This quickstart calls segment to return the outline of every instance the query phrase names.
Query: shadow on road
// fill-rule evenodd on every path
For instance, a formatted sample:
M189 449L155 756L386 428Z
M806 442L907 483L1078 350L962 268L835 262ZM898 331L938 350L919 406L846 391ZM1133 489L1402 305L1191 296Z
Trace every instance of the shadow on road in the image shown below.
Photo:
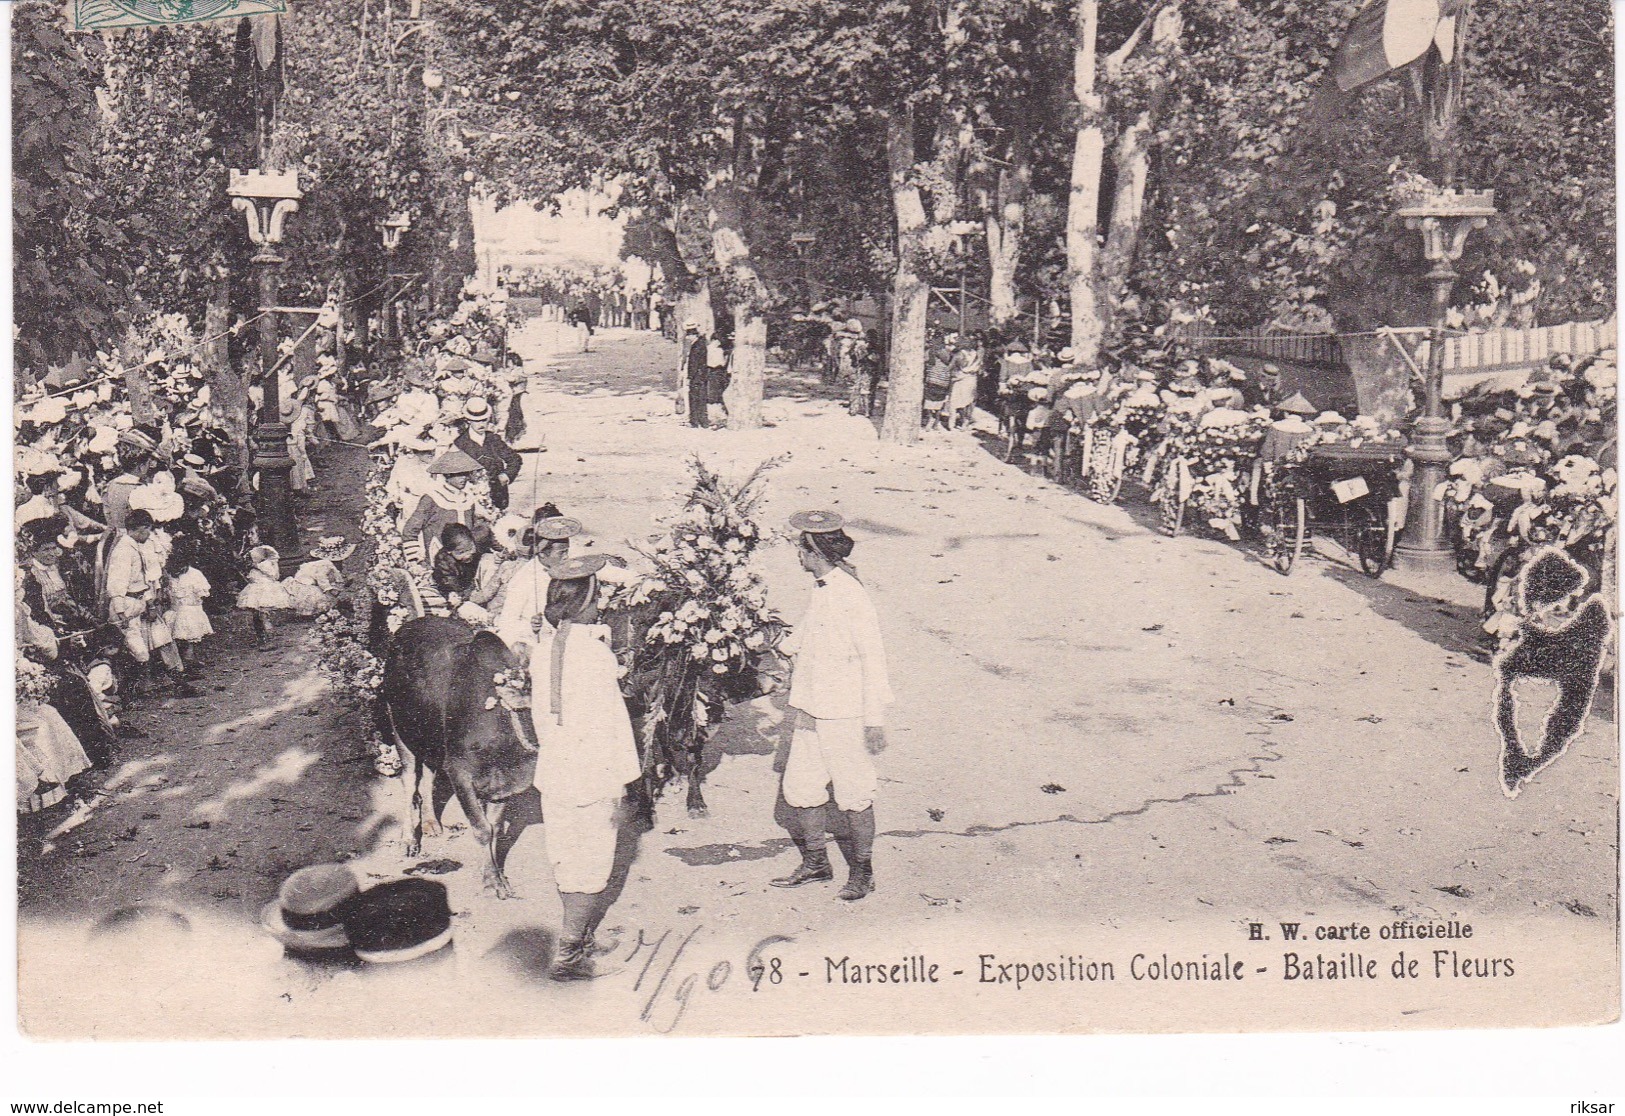
M1329 563L1321 566L1318 572L1365 598L1374 613L1399 624L1446 651L1484 662L1489 661L1489 651L1479 638L1481 617L1477 609L1415 592L1405 587L1372 578L1353 568Z

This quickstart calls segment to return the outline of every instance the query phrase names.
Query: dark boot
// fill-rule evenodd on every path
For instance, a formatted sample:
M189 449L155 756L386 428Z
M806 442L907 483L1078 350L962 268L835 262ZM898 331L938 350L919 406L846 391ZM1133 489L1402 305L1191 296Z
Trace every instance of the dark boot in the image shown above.
M859 900L875 890L872 862L872 850L875 833L874 809L870 808L860 811L843 811L849 834L842 847L848 861L849 873L848 881L838 894L838 898L848 901Z
M563 922L559 947L550 972L551 978L556 981L588 980L597 975L592 954L592 930L599 903L599 895L567 892L559 892L563 909Z
M772 886L784 888L798 887L810 883L832 881L833 871L827 852L826 837L825 807L820 806L811 808L790 808L791 836L802 856L802 862L790 875L770 880Z

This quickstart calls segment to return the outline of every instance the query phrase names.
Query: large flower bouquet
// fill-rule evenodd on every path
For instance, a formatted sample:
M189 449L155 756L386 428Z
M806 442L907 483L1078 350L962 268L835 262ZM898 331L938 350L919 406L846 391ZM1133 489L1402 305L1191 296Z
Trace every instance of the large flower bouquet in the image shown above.
M704 810L700 789L704 746L723 718L727 704L765 692L779 668L772 650L785 630L782 620L767 607L763 582L751 565L755 552L769 539L753 517L763 494L763 477L779 460L766 461L740 483L729 483L696 458L690 465L694 478L681 510L647 554L653 573L607 590L607 617L625 656L627 697L637 725L644 772L643 789L649 803L676 777L689 779L688 807L695 812Z

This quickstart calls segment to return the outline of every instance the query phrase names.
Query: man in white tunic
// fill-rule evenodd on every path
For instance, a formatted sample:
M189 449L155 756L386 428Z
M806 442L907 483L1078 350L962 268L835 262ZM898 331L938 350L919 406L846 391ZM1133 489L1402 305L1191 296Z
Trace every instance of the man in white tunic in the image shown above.
M613 871L626 785L639 777L641 767L629 714L619 686L617 661L609 645L610 629L598 623L596 576L608 560L599 555L569 559L554 566L545 604L550 634L534 650L529 666L533 689L531 711L539 748L535 782L540 794L548 849L563 910L562 934L551 975L558 981L593 977L593 936L613 897L607 890Z
M878 777L870 756L884 749L884 711L893 700L877 617L871 600L846 560L854 545L835 512L800 512L789 521L799 533L798 549L801 566L816 579L810 607L786 649L794 658L788 703L795 712L793 735L782 783L782 794L790 810L790 832L802 855L802 864L788 876L772 880L773 886L792 887L834 879L826 847L831 789L835 808L843 815L836 827L837 841L848 864L849 877L838 898L858 901L875 889L871 854L875 833L874 805Z
M571 540L583 531L583 525L576 519L557 515L539 519L523 534L521 548L533 555L518 566L507 582L506 595L498 615L495 630L513 652L518 653L521 644L534 646L553 629L544 616L552 569L570 558ZM625 583L630 577L623 559L606 556L606 563L597 572L598 580L612 584Z

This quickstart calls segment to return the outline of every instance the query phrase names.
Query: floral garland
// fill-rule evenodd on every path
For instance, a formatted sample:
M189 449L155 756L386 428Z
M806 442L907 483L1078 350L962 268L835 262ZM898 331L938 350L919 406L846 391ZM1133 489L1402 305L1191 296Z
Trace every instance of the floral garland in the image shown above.
M354 707L366 709L375 697L383 679L383 663L365 647L350 618L338 608L331 608L317 617L314 632L317 666L327 678L335 693Z
M419 586L429 584L429 571L419 563L409 561L405 554L404 541L399 531L397 514L386 488L389 459L374 467L367 480L362 522L362 532L373 544L372 559L367 571L367 584L376 603L388 609L388 627L392 633L413 615L410 603L402 599L400 572L405 571Z
M337 697L354 712L366 719L368 743L374 757L374 769L381 776L388 777L399 773L402 766L398 750L384 738L376 717L377 696L383 680L383 662L368 649L349 616L336 606L321 614L317 619L313 636L317 665Z

